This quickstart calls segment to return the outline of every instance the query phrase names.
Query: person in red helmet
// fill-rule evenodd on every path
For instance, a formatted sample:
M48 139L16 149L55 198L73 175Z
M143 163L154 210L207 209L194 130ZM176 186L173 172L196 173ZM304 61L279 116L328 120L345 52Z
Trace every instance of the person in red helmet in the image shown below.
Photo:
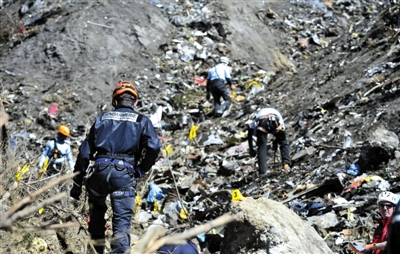
M111 111L103 113L97 117L88 135L79 148L79 153L74 171L79 173L74 179L74 185L70 193L71 198L79 200L82 184L85 184L88 195L90 208L89 213L90 218L88 230L92 238L104 242L105 234L104 230L106 222L104 216L107 210L106 199L109 194L113 213L112 225L113 235L111 243L111 253L130 253L130 227L134 209L136 189L136 177L140 177L141 172L148 172L154 164L161 147L161 143L149 118L134 110L138 102L139 94L135 86L130 81L120 81L114 90L112 97L112 104L115 109ZM104 253L104 244L95 244L95 248L98 253ZM90 161L94 161L94 165L88 168Z

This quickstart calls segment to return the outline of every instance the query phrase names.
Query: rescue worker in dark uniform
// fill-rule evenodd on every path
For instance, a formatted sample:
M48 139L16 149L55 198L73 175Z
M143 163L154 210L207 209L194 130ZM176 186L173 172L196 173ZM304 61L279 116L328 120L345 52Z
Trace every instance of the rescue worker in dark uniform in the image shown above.
M89 212L90 216L89 229L92 239L105 239L105 222L104 216L107 209L106 200L107 195L110 194L113 216L112 223L113 237L111 243L111 253L125 253L130 251L130 227L134 209L136 184L135 177L138 173L149 171L154 164L160 150L161 145L150 119L134 110L139 96L137 89L131 82L121 81L114 90L112 98L112 104L115 110L104 113L97 117L88 135L79 148L79 153L74 171L81 173L74 177L74 185L69 195L78 200L81 193L81 185L85 182L90 208ZM104 244L99 244L94 246L98 253L104 253ZM96 162L86 171L91 160Z
M207 82L207 87L206 85L207 90L206 99L209 100L210 98L210 93L212 94L214 102L214 106L213 115L216 117L222 116L225 110L229 108L231 99L230 94L227 88L226 84L228 84L231 90L234 89L234 85L232 83L231 73L231 69L229 66L228 68L229 60L227 57L220 57L220 63L215 66L208 71ZM225 100L221 105L221 96Z

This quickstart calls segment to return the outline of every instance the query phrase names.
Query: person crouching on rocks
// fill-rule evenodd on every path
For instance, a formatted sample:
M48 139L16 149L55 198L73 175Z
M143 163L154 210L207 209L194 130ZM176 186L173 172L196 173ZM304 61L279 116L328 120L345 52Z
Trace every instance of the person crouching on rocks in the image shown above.
M283 164L283 168L286 172L290 172L290 168L291 160L289 150L289 144L285 132L286 128L282 116L276 109L272 108L264 108L259 110L253 123L248 131L248 136L249 152L252 157L258 155L259 173L261 175L265 175L267 172L267 141L268 133L274 135L277 140L273 141L280 145L281 158ZM253 135L257 137L257 147L258 145L257 154L254 149L253 142Z
M46 173L48 175L52 175L57 173L61 171L64 165L66 158L69 166L69 170L71 173L74 167L74 162L72 156L71 148L69 143L66 139L70 136L70 130L66 125L61 125L58 130L57 137L51 140L47 141L46 145L40 158L39 157L38 172L40 174ZM47 168L44 169L44 165L46 160L48 160L47 164Z

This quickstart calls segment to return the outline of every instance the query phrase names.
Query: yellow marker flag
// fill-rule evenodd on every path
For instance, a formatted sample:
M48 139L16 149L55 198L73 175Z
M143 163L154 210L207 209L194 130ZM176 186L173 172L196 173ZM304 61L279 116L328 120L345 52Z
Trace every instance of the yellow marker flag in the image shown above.
M170 144L166 146L165 150L168 155L171 151L171 145Z
M232 191L232 201L240 201L244 200L244 198L240 191L237 189L236 189Z
M153 201L154 209L153 211L155 212L159 212L159 209L158 204L156 200Z
M258 82L254 81L253 81L249 83L248 88L248 89L252 87L251 86L255 85L259 88L261 88L261 86Z
M231 93L231 98L235 98L236 93L233 91Z
M39 209L38 212L40 214L42 214L44 210L44 207L43 207Z
M139 194L137 192L135 199L135 203L134 212L137 213L139 206L140 208L141 202L141 198Z
M181 208L180 214L180 218L183 219L187 219L187 215L188 213L186 209L187 208L183 208L182 210Z
M29 165L30 164L26 163L25 164L16 174L16 180L19 181L22 179L23 174L27 173L26 172L30 171Z
M199 127L194 125L193 124L189 132L189 137L187 137L191 140L195 138L196 138L197 134L198 133L196 133Z

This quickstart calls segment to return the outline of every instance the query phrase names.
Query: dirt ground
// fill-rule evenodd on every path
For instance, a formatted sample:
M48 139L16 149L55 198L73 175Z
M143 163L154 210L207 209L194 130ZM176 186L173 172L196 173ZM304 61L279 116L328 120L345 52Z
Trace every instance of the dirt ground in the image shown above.
M192 77L205 72L213 63L213 56L225 54L232 59L233 75L239 94L247 94L246 81L257 76L257 70L272 71L276 73L266 85L266 89L254 99L234 102L234 110L248 108L256 104L278 107L290 129L289 141L294 141L305 134L298 124L301 112L312 115L309 125L312 129L321 123L325 125L313 134L315 138L324 139L330 131L335 134L325 141L332 147L325 150L326 154L334 152L336 146L342 146L344 136L336 133L345 129L351 132L354 142L365 141L377 127L381 126L399 135L399 100L397 91L398 61L397 24L388 12L388 5L377 2L361 2L354 10L351 3L344 1L327 1L325 5L333 16L330 18L326 11L304 1L196 1L192 3L184 1L37 1L1 1L0 20L0 84L3 92L2 103L10 117L10 132L15 135L27 131L36 137L19 143L20 158L31 160L40 154L44 141L54 135L55 125L42 113L56 102L59 106L59 115L55 122L68 124L73 130L71 141L75 154L85 132L99 112L111 109L110 97L112 90L120 79L136 81L142 97L138 108L144 109L153 102L167 100L166 98L182 96L181 82L192 84ZM192 36L171 23L172 12L179 10L190 12L190 7L195 4L206 6L213 11L212 22L222 24L226 34L216 39L218 49L213 49L212 56L205 60L197 59L193 62L169 61L164 58L165 47L176 51L175 43L183 38L189 40ZM297 177L304 177L308 165L332 165L316 156L297 164L299 168ZM65 238L82 238L72 244L78 254L82 243L87 237L82 230L78 236L67 230L64 236L57 235L58 242ZM203 87L195 87L196 97L191 103L202 104L205 96ZM341 156L349 162L354 161L358 154L358 150ZM186 109L186 103L174 105L177 111ZM240 117L232 116L227 121L240 121ZM300 40L307 37L307 46L302 46ZM57 215L53 216L44 221L57 221ZM51 250L60 251L61 247L55 244ZM382 87L365 94L380 83ZM277 177L277 181L286 182L286 177ZM28 11L21 12L23 5L29 6ZM24 25L31 19L36 17L37 21ZM195 70L192 66L200 62L201 66ZM143 228L137 226L136 231L143 233ZM174 82L166 82L172 74ZM23 243L23 235L15 241ZM318 32L321 40L313 39ZM230 123L215 121L216 125ZM3 240L10 236L2 234ZM32 239L32 234L24 237ZM297 147L291 147L292 153Z

